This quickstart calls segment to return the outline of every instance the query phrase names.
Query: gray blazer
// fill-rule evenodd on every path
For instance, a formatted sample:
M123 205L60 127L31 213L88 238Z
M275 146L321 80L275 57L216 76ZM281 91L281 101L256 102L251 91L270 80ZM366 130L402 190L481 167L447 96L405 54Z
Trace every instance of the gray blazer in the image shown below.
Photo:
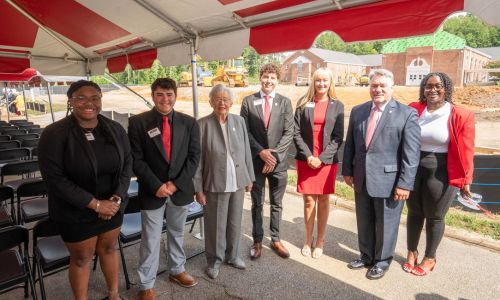
M342 175L354 177L354 190L360 194L364 183L369 195L376 198L390 198L395 187L412 190L416 173L420 158L420 129L416 110L406 105L400 103L393 98L388 103L380 119L368 149L365 145L365 136L372 105L372 100L354 107L351 112L343 156Z
M294 128L293 121L293 112L290 99L281 95L276 93L273 102L268 129L265 128L263 118L263 104L254 105L256 100L262 100L260 91L244 98L241 108L240 114L245 120L248 132L250 145L254 162L255 169L259 172L263 169L264 163L258 154L264 149L275 149L278 162L273 172L278 172L287 170L288 166L287 161L287 156L288 148L292 141Z
M226 185L226 172L227 152L220 124L215 113L209 115L198 120L200 126L201 136L201 156L199 165L193 180L196 192L224 192ZM242 188L252 183L255 179L249 140L244 120L240 116L228 113L227 122L229 146L235 167L237 184L238 189Z

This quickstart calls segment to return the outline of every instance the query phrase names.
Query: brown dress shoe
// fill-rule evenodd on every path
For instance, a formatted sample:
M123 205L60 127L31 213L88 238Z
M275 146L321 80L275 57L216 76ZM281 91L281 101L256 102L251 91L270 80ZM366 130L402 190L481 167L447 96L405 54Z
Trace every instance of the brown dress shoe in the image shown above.
M256 243L258 242L254 243L250 249L250 257L252 260L256 260L256 259L260 258L262 250L262 243Z
M183 287L187 288L192 287L198 284L197 280L195 279L190 275L187 272L183 272L177 275L169 275L169 280L178 284Z
M289 258L290 255L288 251L280 241L276 242L271 242L271 249L277 253L280 257L285 258Z
M155 300L156 298L156 297L155 293L153 289L147 289L145 290L141 290L139 293L139 300Z

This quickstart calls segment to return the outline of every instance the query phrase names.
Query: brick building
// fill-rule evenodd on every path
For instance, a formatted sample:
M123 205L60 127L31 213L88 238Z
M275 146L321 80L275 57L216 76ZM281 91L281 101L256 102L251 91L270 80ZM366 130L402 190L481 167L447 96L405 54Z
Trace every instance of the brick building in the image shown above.
M472 82L483 82L487 81L486 73L479 71L490 61L491 56L479 50L466 46L464 39L444 31L440 30L431 35L394 40L386 44L383 49L382 67L392 71L394 73L396 85L419 85L421 80L427 73L436 71L448 74L456 86L461 86L465 83Z
M382 64L382 55L364 55L358 56L354 54L315 48L311 48L307 50L296 51L289 56L282 62L281 71L281 82L302 85L310 84L311 77L315 70L321 67L327 67L333 72L336 85L354 85L358 83L359 77L368 73L373 68L379 68Z

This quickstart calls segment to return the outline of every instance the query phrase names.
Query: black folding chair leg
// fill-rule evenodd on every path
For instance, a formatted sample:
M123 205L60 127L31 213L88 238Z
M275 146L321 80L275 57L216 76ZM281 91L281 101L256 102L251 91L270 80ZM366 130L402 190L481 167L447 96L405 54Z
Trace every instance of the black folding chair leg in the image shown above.
M42 300L46 300L46 291L45 291L43 275L41 264L38 264L37 268L39 279L39 283L40 287L41 295ZM35 281L36 283L36 280Z
M129 290L131 285L131 283L129 277L125 259L124 254L123 247L121 242L119 238L118 241L118 242L120 254L123 270L124 275L126 283L126 289Z
M32 295L32 299L35 300L37 299L36 288L35 290L34 280L32 276L32 273L28 257L25 261L26 266L27 270L28 277L28 281L31 288ZM25 287L25 298L29 297L28 296L27 291L27 284Z
M196 223L196 220L198 219L194 219L192 223L190 228L189 233L192 233L194 227Z

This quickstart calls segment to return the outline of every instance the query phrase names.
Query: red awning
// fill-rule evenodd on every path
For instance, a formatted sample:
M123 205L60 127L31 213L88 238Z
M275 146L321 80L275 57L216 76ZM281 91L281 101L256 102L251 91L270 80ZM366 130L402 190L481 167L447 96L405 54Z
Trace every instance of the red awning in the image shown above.
M34 68L44 75L73 75L102 74L107 66L111 72L122 71L128 62L135 69L150 67L156 58L166 65L188 64L191 60L190 45L194 44L196 52L205 60L225 59L241 55L243 48L251 44L259 53L268 53L309 48L318 34L326 30L335 31L345 42L362 41L420 35L434 32L447 16L458 11L469 11L493 25L500 25L500 0L384 0L344 0L340 1L322 0L230 0L208 1L171 1L168 6L159 1L137 1L131 0L109 1L81 0L49 0L41 1L19 0L0 0L0 73L20 73L27 68Z

